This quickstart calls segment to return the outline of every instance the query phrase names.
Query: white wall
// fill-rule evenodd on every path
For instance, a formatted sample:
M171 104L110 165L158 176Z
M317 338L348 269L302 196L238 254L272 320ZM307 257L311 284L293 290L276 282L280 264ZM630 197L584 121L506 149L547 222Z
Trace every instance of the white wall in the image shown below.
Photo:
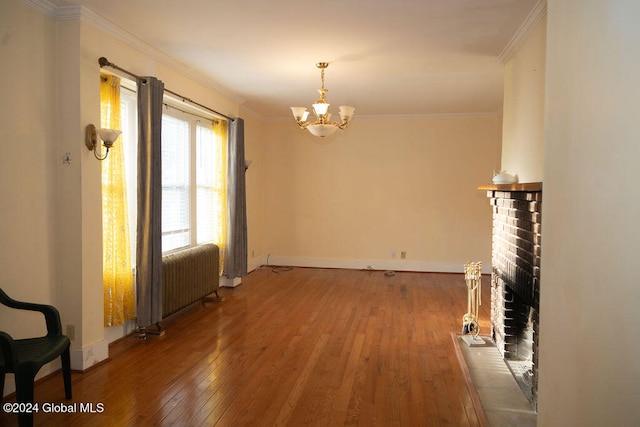
M460 272L466 261L483 261L489 268L491 247L491 212L485 192L476 190L478 185L490 182L493 170L499 166L501 121L499 115L473 116L382 118L354 117L351 127L323 141L298 128L292 120L268 122L265 152L267 167L265 182L266 202L265 233L270 264L358 268L370 265L375 269ZM399 259L402 251L408 253L405 260Z
M640 253L640 187L638 183L638 160L640 156L640 85L637 80L640 73L639 27L640 3L633 1L575 0L548 0L548 14L545 131L542 271L539 400L538 426L640 426L640 342L637 329L640 294L637 266Z
M519 182L541 182L543 175L544 115L545 69L546 47L546 17L543 17L505 66L503 117L503 137L501 169L513 175L517 175Z

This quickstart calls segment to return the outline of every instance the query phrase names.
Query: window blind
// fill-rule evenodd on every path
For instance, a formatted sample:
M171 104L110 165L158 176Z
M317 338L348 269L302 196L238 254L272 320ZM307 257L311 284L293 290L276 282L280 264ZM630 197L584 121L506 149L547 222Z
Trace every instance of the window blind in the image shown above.
M188 122L164 113L162 127L162 246L163 252L189 245L191 236L190 215L190 127Z

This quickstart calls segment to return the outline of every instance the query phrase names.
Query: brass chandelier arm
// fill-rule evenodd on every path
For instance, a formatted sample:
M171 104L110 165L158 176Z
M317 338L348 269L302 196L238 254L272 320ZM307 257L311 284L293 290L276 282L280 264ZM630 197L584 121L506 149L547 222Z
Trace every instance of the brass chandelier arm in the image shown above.
M349 121L350 120L348 120L341 122L327 122L318 120L318 121L313 122L309 121L296 121L296 123L301 127L299 128L305 129L310 125L319 124L336 126L340 129L344 129L348 127Z

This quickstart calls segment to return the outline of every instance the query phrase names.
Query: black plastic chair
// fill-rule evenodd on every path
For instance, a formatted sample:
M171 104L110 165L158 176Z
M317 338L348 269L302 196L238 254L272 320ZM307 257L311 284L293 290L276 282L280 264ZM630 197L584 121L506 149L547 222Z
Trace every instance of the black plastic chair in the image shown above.
M7 332L0 331L0 402L2 398L6 373L14 373L16 389L16 403L32 403L34 399L34 381L37 373L43 365L61 356L66 399L71 399L72 395L70 359L70 341L68 337L62 334L61 322L58 310L54 306L17 301L10 297L0 288L0 303L8 307L22 310L39 311L44 315L47 329L47 335L42 337L14 340ZM33 413L22 412L18 414L19 426L24 427L33 425Z

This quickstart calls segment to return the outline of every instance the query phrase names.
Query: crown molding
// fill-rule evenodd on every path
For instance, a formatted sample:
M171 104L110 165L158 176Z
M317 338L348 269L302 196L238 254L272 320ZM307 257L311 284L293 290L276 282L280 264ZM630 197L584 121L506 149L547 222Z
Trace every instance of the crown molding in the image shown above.
M85 7L81 5L71 5L67 6L61 6L57 8L55 14L55 18L57 21L78 20L87 20L86 16L90 11Z
M499 55L498 58L501 63L506 64L513 56L546 14L547 12L547 0L538 0L538 1L529 14L523 23Z
M487 117L502 117L502 110L494 112L472 112L466 113L462 112L442 113L405 114L372 115L355 115L352 120L376 120L395 119L399 120L412 119L435 119L458 118ZM263 120L267 122L294 122L292 117L278 116L280 117L263 117Z
M56 19L56 13L57 7L53 4L48 1L44 0L21 0L26 4L37 10L41 13Z
M372 115L362 115L356 117L365 120L399 119L428 119L451 118L478 117L499 117L503 114L500 110L495 112L460 112L438 113L407 114Z
M62 6L58 7L46 0L21 0L26 4L51 17L57 21L80 20L87 23L149 57L160 62L192 80L240 105L244 104L245 100L229 90L217 84L207 77L181 64L174 58L138 38L115 24L92 11L86 7L81 5Z

